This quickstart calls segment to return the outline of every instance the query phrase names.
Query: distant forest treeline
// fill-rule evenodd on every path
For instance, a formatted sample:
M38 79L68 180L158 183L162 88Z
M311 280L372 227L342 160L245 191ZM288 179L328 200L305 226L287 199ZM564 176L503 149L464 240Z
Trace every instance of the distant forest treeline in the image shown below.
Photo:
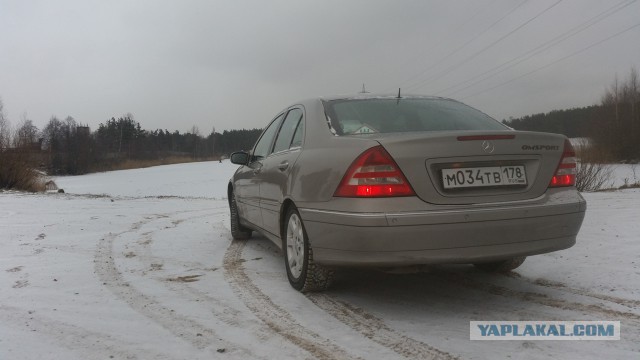
M552 111L548 113L531 115L520 118L512 118L508 120L502 120L505 124L517 130L540 131L564 134L569 137L588 137L601 155L602 159L610 161L638 161L640 157L640 77L636 69L632 68L627 78L620 83L617 77L601 98L601 104L582 108Z
M568 109L569 110L555 110L548 113L544 113L529 115L519 118L511 118L508 120L503 120L503 123L517 130L534 131L546 132L563 134L570 138L579 137L589 137L591 124L606 114L606 109L600 105L594 105L588 107Z
M216 159L235 151L251 149L262 129L238 130L224 131L220 133L213 131L207 135L202 135L195 125L189 132L183 133L159 129L150 131L145 129L129 114L117 118L112 118L100 124L94 132L88 126L80 124L71 117L61 120L53 116L42 130L33 125L32 121L23 116L22 122L14 130L4 117L0 100L0 171L7 164L15 162L18 153L21 160L44 169L50 174L60 175L67 174L74 175L117 168L120 162L136 160L144 161L161 159L170 157L195 160Z

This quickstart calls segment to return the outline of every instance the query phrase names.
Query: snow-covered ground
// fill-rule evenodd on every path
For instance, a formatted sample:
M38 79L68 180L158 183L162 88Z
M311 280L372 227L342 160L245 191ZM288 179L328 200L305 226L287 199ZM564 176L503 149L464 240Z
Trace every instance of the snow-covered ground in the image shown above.
M612 164L607 166L610 171L611 175L610 181L608 183L605 187L611 187L618 188L626 183L629 184L633 184L640 183L640 164Z
M166 166L55 179L66 194L0 193L0 359L13 359L388 359L417 358L468 359L588 359L592 358L627 359L640 358L640 189L584 194L589 208L576 246L564 251L532 257L510 275L487 275L469 266L435 266L394 273L371 270L342 270L334 287L327 293L304 295L292 289L286 279L282 255L268 240L257 236L246 242L230 241L225 184L236 167L228 163L209 162ZM621 341L469 341L469 322L473 320L609 320L622 322Z
M222 162L208 162L167 165L141 169L125 170L76 176L59 177L54 180L59 187L70 193L77 194L94 194L125 197L173 196L177 197L221 199L227 196L226 190L229 179L238 167L226 160Z

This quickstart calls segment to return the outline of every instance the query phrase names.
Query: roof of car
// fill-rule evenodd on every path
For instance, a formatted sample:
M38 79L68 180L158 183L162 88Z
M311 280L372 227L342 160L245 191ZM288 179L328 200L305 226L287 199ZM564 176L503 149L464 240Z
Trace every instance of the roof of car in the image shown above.
M338 95L328 96L323 96L318 99L326 101L345 100L351 100L374 99L397 99L399 94L379 93L359 93L357 94ZM401 99L412 98L437 99L443 99L450 100L442 97L413 94L401 94Z

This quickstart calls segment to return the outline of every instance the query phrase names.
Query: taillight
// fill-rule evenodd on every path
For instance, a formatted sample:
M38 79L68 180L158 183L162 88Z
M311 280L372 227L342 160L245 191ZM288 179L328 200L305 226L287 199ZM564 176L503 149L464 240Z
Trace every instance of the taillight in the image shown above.
M383 197L406 196L414 196L415 193L396 163L382 146L376 146L365 151L351 164L337 189L333 195L337 197Z
M573 147L568 139L565 139L562 157L555 173L551 180L549 187L558 187L575 186L576 182L576 169L577 165L576 160L576 155Z

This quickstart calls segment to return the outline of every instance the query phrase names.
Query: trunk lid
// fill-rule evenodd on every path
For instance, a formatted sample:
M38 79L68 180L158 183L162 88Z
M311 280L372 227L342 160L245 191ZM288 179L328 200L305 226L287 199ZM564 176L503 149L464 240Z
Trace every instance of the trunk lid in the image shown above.
M562 156L565 136L545 133L514 131L448 131L444 132L403 133L377 134L370 138L379 142L394 159L419 197L426 202L434 204L473 204L524 200L536 198L544 194Z

